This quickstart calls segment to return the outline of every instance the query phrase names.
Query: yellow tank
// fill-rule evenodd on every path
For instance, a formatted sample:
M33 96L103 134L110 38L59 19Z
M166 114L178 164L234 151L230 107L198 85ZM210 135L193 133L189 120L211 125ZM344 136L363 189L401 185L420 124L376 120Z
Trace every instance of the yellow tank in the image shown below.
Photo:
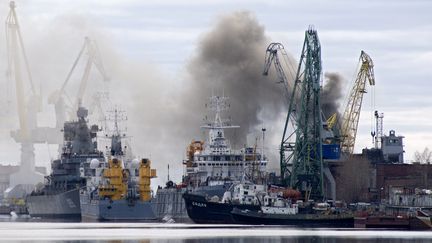
M114 159L109 160L109 167L103 170L103 177L107 180L106 184L99 186L99 195L103 198L107 197L113 200L118 200L124 198L126 194L127 188L127 183L128 175L122 167L121 161L116 158L112 158Z
M149 201L151 198L150 179L156 177L156 171L155 169L151 169L151 161L148 159L142 159L139 166L139 180L138 184L139 186L140 200L145 201Z

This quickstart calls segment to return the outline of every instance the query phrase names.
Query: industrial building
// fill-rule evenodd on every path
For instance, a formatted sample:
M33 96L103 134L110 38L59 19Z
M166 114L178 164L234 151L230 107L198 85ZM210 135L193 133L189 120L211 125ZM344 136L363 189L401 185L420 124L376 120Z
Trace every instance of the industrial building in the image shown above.
M16 165L4 165L0 164L0 198L1 200L4 196L4 191L10 187L10 178L13 174L18 172L20 168L20 166ZM46 175L46 168L41 166L36 166L36 171L44 175Z

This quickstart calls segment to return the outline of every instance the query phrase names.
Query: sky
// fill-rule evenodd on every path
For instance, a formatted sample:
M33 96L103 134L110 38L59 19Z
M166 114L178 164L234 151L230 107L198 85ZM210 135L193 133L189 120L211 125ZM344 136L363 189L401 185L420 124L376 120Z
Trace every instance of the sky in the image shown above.
M345 83L344 95L347 94L356 72L360 51L364 49L373 59L375 66L376 87L365 95L358 130L355 151L360 152L362 148L373 147L370 134L374 121L371 115L375 109L384 113L384 133L394 130L405 137L405 162L411 162L415 151L421 151L426 147L432 148L432 112L431 85L432 41L432 1L420 0L407 1L397 0L356 1L352 0L318 1L279 1L275 0L257 1L230 1L226 0L210 1L186 0L147 1L131 0L116 1L112 0L99 1L93 0L56 1L50 0L16 0L19 20L33 75L46 96L62 83L81 45L84 36L89 35L98 40L103 57L107 59L108 73L111 68L129 76L129 68L140 69L139 75L145 75L149 83L142 87L147 90L157 87L156 94L175 93L187 77L187 65L195 55L204 35L212 29L220 17L238 11L250 11L265 29L265 34L270 40L283 43L287 51L298 60L303 43L304 31L312 25L317 29L322 48L323 72L337 72L343 76ZM11 93L6 94L6 87L2 94L2 110L0 163L15 164L19 157L19 146L8 137L9 131L17 125L12 106L4 106L8 99L12 100ZM38 165L47 165L50 158L56 157L54 147L42 144L37 146L36 155ZM184 158L184 152L190 138L172 148L170 160L176 158L180 161ZM6 53L4 31L0 31L0 69L6 70ZM136 95L124 90L118 92L119 99L126 107L134 101ZM52 108L47 108L40 117L40 123L48 126L53 124ZM4 21L9 10L8 1L0 0L0 19ZM122 86L121 75L117 75L116 80L111 80L111 86ZM154 156L154 152L139 148L145 156ZM4 76L0 76L2 87L8 86ZM132 134L141 128L133 125L129 130ZM375 108L370 105L374 98Z

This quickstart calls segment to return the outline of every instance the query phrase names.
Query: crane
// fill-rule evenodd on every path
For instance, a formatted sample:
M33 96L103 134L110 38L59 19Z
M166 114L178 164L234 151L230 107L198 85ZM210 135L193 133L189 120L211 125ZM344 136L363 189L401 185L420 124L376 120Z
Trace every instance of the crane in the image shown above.
M33 185L39 182L43 182L43 175L35 172L35 164L34 143L35 141L34 132L37 127L37 113L40 109L41 100L40 96L35 87L30 70L28 61L24 46L17 15L15 10L16 6L14 0L9 3L10 10L5 23L6 29L7 59L8 63L6 75L10 82L15 81L15 85L19 123L19 129L10 133L15 141L21 144L20 167L19 171L11 176L11 187L15 186L19 184L28 185ZM23 76L21 61L24 61L24 67L27 77ZM24 80L28 79L27 89ZM28 94L28 88L30 91Z
M294 124L296 123L295 109L297 102L289 102L291 95L296 94L295 90L292 87L295 72L292 66L284 47L281 43L270 43L266 50L264 70L263 73L264 76L268 76L272 63L275 68L276 72L280 84L281 83L284 85L286 102L288 103L290 107L289 110L293 111L292 113L288 113L284 126L283 134L279 150L280 154L280 163L281 177L286 178L290 173L288 166L293 150L294 146L293 138L294 132L289 133L288 129L289 123ZM288 77L284 69L284 65L290 69L289 71L290 77Z
M321 105L321 76L322 72L321 59L321 47L316 30L309 28L305 33L305 38L293 89L293 95L291 97L288 113L288 117L293 113L294 103L298 103L298 108L297 113L295 136L296 136L292 162L293 166L290 178L291 187L298 189L303 192L305 199L314 198L322 198L324 193L323 182L323 165L322 142L323 123ZM299 92L299 100L295 101L296 92Z
M284 83L284 87L286 92L288 107L280 149L280 157L281 179L284 184L289 184L294 188L301 190L306 199L311 198L322 198L323 194L323 160L322 147L323 121L320 98L321 94L321 48L316 30L309 28L305 33L305 37L299 63L292 82L290 83L278 56L278 52L285 56L283 46L279 43L273 43L269 45L266 51L266 60L263 74L267 75L272 62L277 72L280 82ZM293 125L293 131L288 132L288 125ZM292 167L290 171L289 167L290 163Z
M359 60L360 66L356 79L352 88L349 95L347 104L343 114L343 117L341 129L341 151L346 154L351 155L353 152L355 143L359 120L363 97L364 93L366 93L366 82L367 80L370 86L375 86L374 65L372 60L366 52L362 51L361 52Z
M376 149L381 149L382 147L382 137L384 136L383 131L383 123L384 113L381 112L381 113L376 110L375 111L374 113L376 125L375 126L375 131L371 133L374 139L374 144Z
M283 45L280 43L273 42L275 43L270 43L266 50L265 60L265 64L263 74L264 76L268 76L271 65L273 64L275 68L277 76L278 76L279 82L283 84L286 92L285 93L288 102L290 96L292 81L294 78L295 71L291 64L290 58L288 56ZM288 77L283 67L284 66L289 67L288 73L291 75Z
M92 40L88 37L84 37L84 43L79 52L77 57L74 62L71 69L68 73L66 78L60 89L52 94L49 99L49 104L54 104L56 112L56 126L61 128L66 120L66 115L70 119L76 118L76 111L79 105L82 101L87 86L90 73L93 66L94 65L102 76L104 82L107 82L109 79L106 73L104 68L99 50L96 42ZM66 95L66 87L70 80L84 53L86 53L87 57L86 64L84 68L84 72L81 79L76 97L73 101ZM66 105L64 97L68 98L70 104ZM97 98L95 96L95 101Z

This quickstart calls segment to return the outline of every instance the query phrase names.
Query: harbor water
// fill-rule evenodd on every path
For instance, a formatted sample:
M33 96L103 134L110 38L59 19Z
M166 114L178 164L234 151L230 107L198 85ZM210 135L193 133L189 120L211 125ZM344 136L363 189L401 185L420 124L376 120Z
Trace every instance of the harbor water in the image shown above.
M223 242L235 243L240 242L308 242L324 243L358 242L432 242L432 232L376 230L330 229L316 229L285 227L276 226L272 227L264 226L232 225L206 225L169 223L115 223L47 222L40 222L40 219L24 218L13 218L6 216L0 218L0 241L5 242L210 242L214 243Z

